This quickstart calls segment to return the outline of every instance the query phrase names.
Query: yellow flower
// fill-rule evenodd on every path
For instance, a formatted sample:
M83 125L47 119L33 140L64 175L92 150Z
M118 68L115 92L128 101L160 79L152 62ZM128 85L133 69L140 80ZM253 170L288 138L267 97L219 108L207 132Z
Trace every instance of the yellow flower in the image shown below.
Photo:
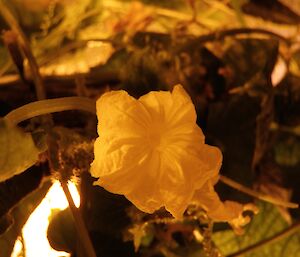
M205 144L203 132L196 123L196 115L195 108L189 96L181 85L176 85L172 92L161 91L157 92L151 92L137 99L133 98L124 91L112 91L104 94L97 100L98 132L99 136L96 140L94 149L95 153L95 159L91 166L91 175L100 179L95 184L100 185L110 192L123 195L133 203L136 207L145 212L152 213L163 206L176 218L181 218L188 205L194 202L199 203L213 217L215 212L222 209L224 216L217 215L217 219L227 221L238 217L243 210L243 206L236 203L232 206L221 202L213 188L213 184L217 181L222 159L221 151L216 147Z

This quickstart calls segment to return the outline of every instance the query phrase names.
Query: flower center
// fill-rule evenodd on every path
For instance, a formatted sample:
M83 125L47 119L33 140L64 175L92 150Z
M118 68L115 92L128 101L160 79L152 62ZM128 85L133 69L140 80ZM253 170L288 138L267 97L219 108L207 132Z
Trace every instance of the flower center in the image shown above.
M148 131L148 138L149 144L151 148L156 150L160 150L163 145L164 130L163 130L162 126L158 124L153 124L155 125L151 126L151 130Z
M159 147L161 141L161 137L159 133L151 133L149 136L149 142L152 147L155 148Z

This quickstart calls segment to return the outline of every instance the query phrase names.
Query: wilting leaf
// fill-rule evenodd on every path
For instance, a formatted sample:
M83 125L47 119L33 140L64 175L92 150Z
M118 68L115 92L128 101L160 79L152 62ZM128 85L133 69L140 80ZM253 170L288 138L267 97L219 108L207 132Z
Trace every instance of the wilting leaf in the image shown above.
M224 255L229 255L237 251L254 244L264 239L271 237L280 232L288 227L288 225L274 206L266 203L259 203L260 213L254 217L252 222L248 226L244 235L240 236L235 235L232 230L223 231L214 233L213 238L215 243ZM288 257L292 256L295 257L300 256L300 234L299 232L273 244L269 244L243 256L246 257Z
M0 182L8 179L16 175L21 173L34 164L38 161L38 157L41 152L46 150L44 144L40 150L35 144L31 134L23 132L20 128L11 125L3 119L0 119Z
M13 224L4 234L0 236L0 241L1 257L10 257L12 251L14 246L15 241L20 234L23 227L30 215L42 200L45 196L51 185L51 182L46 182L38 189L30 194L20 202L17 206L13 208L10 214L13 219Z

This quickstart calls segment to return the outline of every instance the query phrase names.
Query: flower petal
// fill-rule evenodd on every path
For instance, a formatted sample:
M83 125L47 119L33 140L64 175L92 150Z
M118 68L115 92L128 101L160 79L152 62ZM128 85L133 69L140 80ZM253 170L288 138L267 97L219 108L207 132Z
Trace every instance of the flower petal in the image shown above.
M91 169L90 171L92 176L97 177L107 176L108 175L119 172L120 173L124 173L129 167L137 165L145 154L145 148L140 144L134 144L134 139L128 139L116 138L109 141L104 138L100 137L96 139L94 146L95 155L96 157L91 165Z
M213 187L213 184L217 181L214 179L215 181L212 180L207 183L200 189L196 191L193 197L193 202L201 206L206 210L209 217L215 221L219 221L228 222L232 227L237 234L242 234L244 231L242 227L249 223L251 219L249 216L244 216L243 213L245 210L251 211L256 214L258 210L254 204L248 204L244 205L236 202L228 201L222 202Z
M228 221L233 219L237 217L242 212L243 208L243 206L239 204L233 206L230 204L225 206L225 205L220 199L218 195L215 191L213 187L212 181L207 182L202 188L196 191L193 197L193 201L202 206L206 210L207 210L208 215L215 220L220 221ZM231 208L229 207L234 207L229 211L227 210Z
M180 218L195 195L196 190L200 191L217 177L222 161L222 155L219 149L205 144L202 129L196 125L196 109L188 95L180 85L174 87L173 92L150 92L137 100L130 96L124 91L117 91L104 94L97 102L97 113L99 121L98 129L99 137L95 142L95 159L91 167L91 174L99 179L96 183L111 192L118 194L122 194L140 209L146 212L151 213L164 206L175 218ZM205 196L199 199L200 203L211 212L219 208L222 203L211 186ZM217 206L211 208L212 203Z
M190 203L194 192L194 189L191 180L186 178L185 169L175 160L169 159L165 159L162 166L163 172L160 182L160 190L165 208L177 219L181 219L183 214L187 207Z
M159 91L157 92L153 91L139 98L139 100L146 108L154 121L157 120L162 121L170 127L175 127L176 125L191 124L195 125L196 121L196 113L195 108L189 96L185 91L181 85L176 85L173 89L172 93L165 91ZM203 138L204 140L204 136L202 133Z
M185 175L185 180L190 182L193 190L199 189L209 180L215 177L219 172L222 162L222 154L220 150L216 147L211 146L203 144L201 145L192 142L197 142L197 137L194 137L194 140L190 140L189 142L186 142L178 140L175 144L167 149L173 157L173 159L177 161L184 171Z
M124 91L112 91L102 95L97 102L98 130L100 137L96 140L94 145L95 159L91 165L91 175L97 177L103 176L124 170L133 164L135 165L144 154L145 149L144 148L143 140L145 140L144 132L146 125L148 128L149 118L147 121L148 113L143 106L137 100L130 96Z
M98 122L98 134L102 137L107 137L111 138L128 136L126 137L137 137L143 134L144 129L149 126L150 119L148 113L140 102L134 98L129 95L126 91L121 90L119 91L113 91L105 93L98 100L96 105L97 109Z

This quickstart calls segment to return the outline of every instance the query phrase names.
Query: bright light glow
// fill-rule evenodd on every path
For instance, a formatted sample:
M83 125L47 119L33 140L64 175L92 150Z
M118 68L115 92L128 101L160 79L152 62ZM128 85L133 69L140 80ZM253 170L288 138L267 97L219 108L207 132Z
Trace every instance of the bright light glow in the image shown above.
M13 252L11 256L12 257L18 257L19 255L20 252L21 254L22 248L23 246L20 238L19 237L15 243L13 250Z
M288 70L287 66L282 57L278 58L277 62L272 72L271 77L272 85L275 87L282 81L286 74Z
M71 255L67 253L55 251L49 244L47 237L47 230L49 223L49 218L53 209L58 209L62 210L68 208L68 203L63 191L61 187L59 182L55 182L51 187L45 197L40 204L31 215L23 228L23 236L25 245L26 253L26 257L39 257L43 256L52 257L66 257ZM80 197L78 192L74 183L69 183L68 186L76 206L79 207L80 203ZM16 257L22 250L22 244L19 238L15 244L14 250L11 257Z

